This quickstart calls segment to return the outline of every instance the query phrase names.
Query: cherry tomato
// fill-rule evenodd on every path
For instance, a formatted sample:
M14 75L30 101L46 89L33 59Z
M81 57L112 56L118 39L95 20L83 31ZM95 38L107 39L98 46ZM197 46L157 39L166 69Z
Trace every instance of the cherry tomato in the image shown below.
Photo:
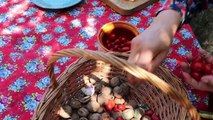
M201 62L195 62L193 61L190 66L191 70L197 72L198 72L202 71L203 67L203 63Z
M194 57L192 61L195 62L202 62L202 58L199 54L199 56Z
M196 72L192 72L191 75L195 80L200 81L201 76L202 77L200 73Z
M112 110L115 105L115 101L113 100L108 100L108 103L106 105L106 109L110 111Z

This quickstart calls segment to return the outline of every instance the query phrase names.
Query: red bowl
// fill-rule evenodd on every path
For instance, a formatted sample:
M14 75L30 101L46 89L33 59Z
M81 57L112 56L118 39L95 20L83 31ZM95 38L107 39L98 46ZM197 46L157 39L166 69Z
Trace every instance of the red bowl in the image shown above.
M131 40L140 33L138 29L133 25L127 22L121 21L117 21L115 22L111 22L104 25L102 27L99 31L98 34L98 36L99 50L105 52L111 52L109 51L118 52L129 52L131 48Z

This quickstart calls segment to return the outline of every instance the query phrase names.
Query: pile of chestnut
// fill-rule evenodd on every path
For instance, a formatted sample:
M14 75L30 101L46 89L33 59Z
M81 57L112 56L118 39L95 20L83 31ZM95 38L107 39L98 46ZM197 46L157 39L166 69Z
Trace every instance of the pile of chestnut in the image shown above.
M61 107L59 111L58 112L58 116L59 114L61 120L159 120L159 117L147 106L142 103L138 103L134 100L131 97L130 87L124 81L121 77L117 76L110 79L102 79L98 81L91 78L87 77L84 80L85 86L79 90L78 90L74 96L67 105Z

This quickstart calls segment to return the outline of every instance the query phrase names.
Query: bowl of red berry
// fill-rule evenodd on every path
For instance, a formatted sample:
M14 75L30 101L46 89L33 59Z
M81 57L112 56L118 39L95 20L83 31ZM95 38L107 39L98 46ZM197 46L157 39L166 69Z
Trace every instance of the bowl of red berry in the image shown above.
M121 21L114 21L116 22L111 22L107 23L99 30L98 35L99 50L105 52L129 52L131 48L131 40L140 33L138 29L133 25L127 22Z

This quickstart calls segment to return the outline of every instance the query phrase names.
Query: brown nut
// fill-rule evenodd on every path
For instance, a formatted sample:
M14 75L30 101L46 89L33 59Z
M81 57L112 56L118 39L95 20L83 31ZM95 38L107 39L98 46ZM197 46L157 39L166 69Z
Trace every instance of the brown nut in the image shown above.
M73 120L79 120L79 115L75 113L73 113L71 117L72 119Z
M87 105L88 106L86 106L89 111L92 112L97 112L100 107L100 104L98 102L94 101L90 101Z
M91 100L91 96L86 96L84 97L79 99L80 102L84 104L90 101Z
M101 115L99 113L96 113L92 114L89 118L89 120L100 120Z
M72 111L72 110L71 106L67 105L64 107L65 112L66 112L71 115Z
M110 81L110 86L113 87L120 85L120 78L118 77L113 77Z
M78 110L78 115L82 117L85 117L89 115L89 111L85 108L84 109L83 107Z
M102 113L104 110L103 106L102 108L101 106L97 111L98 113Z
M82 106L80 102L76 100L72 99L74 100L71 100L70 106L74 109L78 109Z
M103 113L102 112L100 120L110 120L111 117L110 116L107 112Z
M122 112L122 117L123 115L124 119L128 119L128 120L133 118L134 116L134 110L132 109L127 109Z
M116 98L122 98L122 89L118 86L117 86L113 89L113 93Z
M101 93L101 94L106 95L106 96L111 94L111 90L112 91L110 87L104 86L103 88L102 86Z
M85 117L81 117L80 120L89 120Z
M75 95L74 98L79 99L83 98L84 96L85 98L85 94L81 91L83 90L78 90Z

